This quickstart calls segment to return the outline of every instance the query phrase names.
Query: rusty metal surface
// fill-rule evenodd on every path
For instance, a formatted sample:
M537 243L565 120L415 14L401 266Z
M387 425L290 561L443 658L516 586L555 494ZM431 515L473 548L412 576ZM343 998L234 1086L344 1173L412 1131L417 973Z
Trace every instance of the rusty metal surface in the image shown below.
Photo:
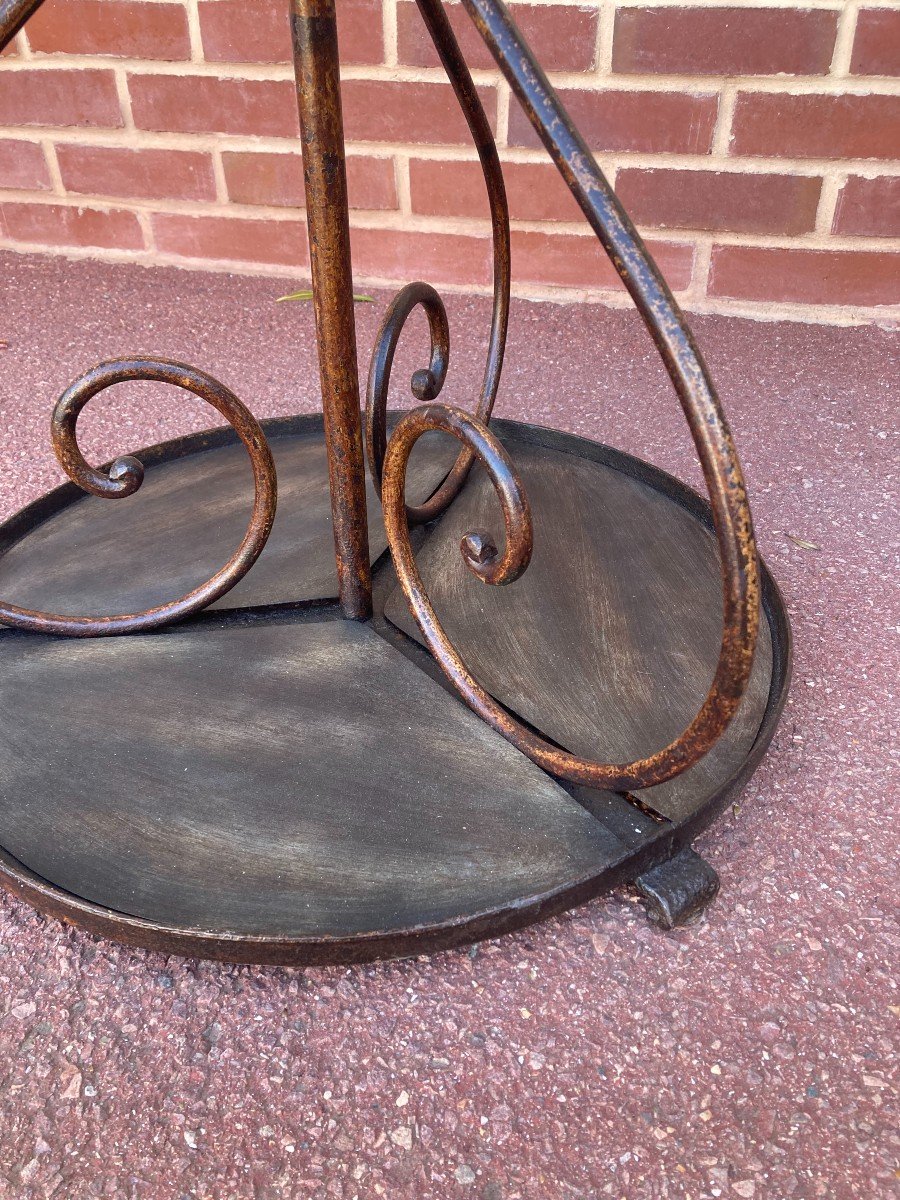
M497 501L489 476L476 464L460 496L440 521L415 534L417 568L443 628L472 675L495 700L547 740L582 758L604 762L630 761L668 744L695 717L713 678L721 643L721 571L708 503L672 477L611 447L552 430L495 419L490 426L514 465L531 507L534 532L532 557L527 569L511 587L485 587L467 566L458 548L467 530L500 530ZM678 825L703 806L744 759L757 738L773 676L773 645L768 620L761 624L750 680L736 715L711 750L681 775L631 796ZM384 605L386 619L422 645L422 635L398 584Z
M300 118L312 279L332 505L332 516L341 606L348 617L361 620L371 613L371 577L367 539L365 487L348 211L337 36L334 0L291 0L291 21L297 96Z
M519 547L508 541L502 561L474 563L463 542L467 563L487 583L510 582L506 564L516 557L527 562L531 533L520 489L508 491L509 465L500 446L483 425L463 420L463 413L433 403L416 411L396 428L394 454L388 445L383 493L388 533L402 586L430 649L469 704L544 768L572 782L628 790L653 786L684 772L714 745L738 709L750 676L759 626L760 601L758 559L744 480L728 424L708 372L678 306L638 234L515 25L502 0L464 0L468 12L627 287L655 343L684 410L709 492L722 566L724 619L719 663L710 689L697 715L681 735L654 754L626 763L600 763L567 754L515 721L475 680L445 633L424 590L410 546L402 492L405 464L417 437L430 428L444 428L465 444L479 444L479 454L501 497L507 530L515 523L522 539ZM507 504L510 500L522 508L516 524Z
M51 438L56 456L69 477L82 489L100 498L123 499L135 493L143 482L144 468L135 456L119 456L105 472L88 465L77 443L77 422L82 411L94 396L115 384L135 380L161 382L181 387L206 401L229 421L250 456L254 485L254 499L249 525L241 542L226 564L205 582L176 600L138 612L113 615L66 615L32 610L0 601L0 623L34 632L76 637L108 636L150 630L183 618L206 607L224 594L250 570L265 546L274 521L277 495L274 461L262 428L243 403L227 388L211 376L185 364L151 357L108 361L93 368L73 383L59 399L51 418Z
M5 671L0 676L0 782L0 879L40 910L126 942L162 951L237 961L300 963L345 962L428 952L504 933L572 907L642 873L692 842L744 784L769 745L786 695L791 638L778 591L764 572L765 609L776 652L766 713L753 746L681 820L652 821L617 795L575 788L569 797L459 703L428 653L375 618L370 626L344 620L335 604L202 614L187 625L136 637L72 643L7 630L0 637ZM376 570L379 609L394 572L386 556ZM467 543L476 565L488 541L483 535ZM115 778L112 791L97 781Z
M722 409L698 350L671 294L613 192L500 0L466 0L466 9L626 284L652 335L683 406L709 490L723 569L724 613L722 647L715 679L697 716L681 736L657 754L630 764L594 764L600 775L563 761L555 750L546 761L575 774L572 779L625 787L649 786L679 774L710 749L733 716L749 679L759 622L759 584L756 549L741 470ZM358 387L337 35L333 0L291 0L291 22L307 196L307 211L340 599L346 616L363 619L372 609ZM476 418L488 420L500 377L508 316L510 270L508 212L499 161L489 126L450 25L439 0L418 0L420 11L469 124L484 171L491 210L495 254L493 329ZM377 485L386 438L384 422L392 357L406 318L419 303L426 308L432 332L431 366L412 377L418 399L434 400L444 382L450 353L446 315L437 294L420 283L403 290L389 311L377 339L368 392L367 444ZM522 571L530 551L530 525L520 487L510 490L503 517L518 532L508 538L504 560L496 562L487 538L466 543L467 562L488 582L508 580L507 559L516 558ZM463 448L449 476L424 505L404 510L404 521L426 520L440 513L459 491L474 458L470 444L477 426L470 424L455 429ZM75 460L69 460L75 478L103 494L122 494L138 485L133 465L122 459L112 469L122 474L101 485ZM2 13L5 33L19 27L36 5L5 5ZM433 631L441 658L452 675L459 670L453 649L438 625ZM498 489L507 485L494 442L482 442ZM189 611L205 602L202 594L185 598ZM8 610L10 616L26 623L36 615ZM391 495L403 491L403 480L393 480ZM240 570L246 548L242 545L236 566ZM213 599L222 580L211 580ZM531 735L524 731L516 734L527 744ZM424 608L416 615L431 622Z
M0 0L0 52L5 48L36 10L41 7L43 0Z
M418 7L465 117L477 151L485 181L492 228L493 270L493 308L486 361L476 414L483 423L489 422L499 386L508 330L511 277L511 257L509 211L502 170L492 131L441 0L417 0ZM394 354L407 319L419 304L428 318L431 337L431 360L428 368L415 371L410 382L413 395L422 402L436 399L444 384L449 363L450 340L446 312L438 294L427 283L415 282L402 289L389 307L377 336L368 378L366 404L366 449L370 472L380 493L386 442L385 422ZM444 482L425 503L407 509L411 522L431 521L444 511L458 494L475 459L465 445Z
M427 593L411 542L404 498L405 468L417 439L432 429L450 434L472 449L488 474L500 500L505 530L505 545L501 555L491 535L482 530L469 531L462 539L461 550L468 567L486 585L512 584L528 566L533 549L533 526L527 498L506 451L488 428L461 410L438 402L416 408L399 422L387 447L382 495L386 531L398 579L428 648L461 696L482 718L548 772L571 783L628 792L655 786L689 769L716 743L740 704L752 666L752 654L748 657L746 673L740 675L731 658L740 631L729 625L728 589L740 592L743 580L726 577L726 616L722 647L712 687L697 716L680 735L656 752L627 762L603 763L569 753L520 722L480 685L447 635ZM732 568L733 555L723 558L726 571Z
M466 8L628 289L650 332L682 405L707 485L722 568L723 622L718 664L708 694L688 727L660 750L632 761L605 763L570 752L516 718L477 682L441 625L418 572L409 526L438 517L459 493L475 460L484 466L500 502L505 530L502 550L485 528L472 528L461 539L466 567L486 585L512 584L528 567L534 547L530 504L511 461L488 427L504 357L510 295L510 237L507 205L498 155L473 82L439 0L416 0L469 125L485 176L494 242L494 298L489 346L480 396L474 415L436 402L449 362L449 324L438 294L424 284L411 284L396 297L377 337L368 390L367 442L397 576L436 662L476 714L547 773L578 788L616 789L652 819L659 815L631 793L677 777L706 754L730 724L748 684L760 619L760 570L741 470L719 400L684 318L639 237L500 0L464 0ZM291 0L290 13L307 198L306 202L339 599L343 617L363 621L372 613L372 599L339 68L334 0ZM93 394L119 379L152 379L184 385L214 405L231 422L250 454L255 484L254 508L247 534L227 565L204 584L169 605L115 617L61 616L0 605L0 620L28 631L94 636L154 629L213 603L247 572L261 551L275 518L274 464L261 429L247 409L214 379L181 364L146 358L100 365L68 389L53 418L54 446L71 479L91 494L113 498L131 495L141 484L144 470L135 458L118 458L107 471L96 471L81 455L75 435L78 414ZM8 884L52 912L70 912L92 928L120 927L121 936L154 946L177 945L221 955L217 940L181 930L131 929L129 909L97 915L81 896L65 895L5 855ZM781 655L782 676L771 687L768 718L742 766L716 796L678 827L660 817L639 850L609 871L604 882L650 866L648 846L663 859L715 812L723 797L757 762L784 701L790 647ZM389 441L385 425L391 367L405 321L419 304L427 311L432 337L430 366L412 375L413 394L424 404L402 419ZM452 435L460 444L455 465L425 502L406 504L407 464L415 442L432 431ZM581 879L545 904L531 894L501 912L483 913L466 936L497 932L597 892L597 879ZM39 3L6 3L0 9L0 31L6 41ZM422 943L421 928L407 922L400 934L403 950ZM186 633L200 640L218 617L209 615ZM265 725L269 700L247 717ZM332 944L312 950L321 960L334 955ZM270 951L280 961L290 960L280 943ZM7 648L21 635L5 633ZM402 952L380 944L376 952Z
M143 484L125 503L114 504L84 493L75 483L64 483L0 525L0 596L20 607L78 615L137 612L163 604L201 584L226 561L243 536L253 499L253 478L243 445L228 425L134 451L145 470ZM278 504L272 531L259 558L245 575L207 609L215 611L331 600L338 598L326 454L321 413L261 422L278 474ZM420 442L409 468L410 495L430 496L456 458L455 443L436 434L432 444ZM379 499L371 483L367 483L370 556L373 562L387 549ZM181 392L172 404L163 392L146 407L153 421L183 404ZM115 406L123 418L129 410Z
M636 878L635 885L644 901L651 919L663 929L669 930L696 920L716 896L720 888L720 880L714 868L691 849L686 849Z

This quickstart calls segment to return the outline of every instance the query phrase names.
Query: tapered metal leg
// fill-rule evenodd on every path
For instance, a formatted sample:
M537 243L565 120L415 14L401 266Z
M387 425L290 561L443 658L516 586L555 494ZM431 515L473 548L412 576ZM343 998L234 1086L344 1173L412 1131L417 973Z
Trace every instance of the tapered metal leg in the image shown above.
M346 617L363 620L371 613L371 581L367 529L364 467L350 253L348 206L334 0L291 0L292 30L305 179L307 217L326 440L328 449L331 499L340 601Z

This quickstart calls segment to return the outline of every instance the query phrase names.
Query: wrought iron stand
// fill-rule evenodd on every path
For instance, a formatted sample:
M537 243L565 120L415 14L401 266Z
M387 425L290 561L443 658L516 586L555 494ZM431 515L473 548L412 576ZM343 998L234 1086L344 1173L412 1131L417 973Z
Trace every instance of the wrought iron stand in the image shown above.
M470 127L484 172L493 224L495 306L482 389L474 414L438 402L450 358L448 321L440 296L424 282L407 285L389 306L371 360L363 426L360 410L334 0L292 0L291 12L324 414L260 424L230 390L195 367L145 356L100 363L68 388L52 413L52 444L70 480L0 527L3 589L18 600L0 604L0 880L39 909L131 944L240 962L343 962L435 950L518 928L633 879L664 926L683 921L716 894L718 879L689 846L751 776L772 737L787 693L791 640L783 602L756 550L740 466L715 389L672 294L500 0L464 0L465 7L634 299L669 373L694 439L711 502L647 463L593 442L513 422L490 422L503 360L510 292L509 223L502 174L491 131L440 0L416 0ZM209 402L231 426L151 448L94 469L77 447L78 415L95 394L125 379L174 383ZM431 360L410 381L419 406L402 416L386 411L393 358L406 319L421 306L431 327ZM5 45L42 0L0 0L0 46ZM505 537L493 538L499 500Z

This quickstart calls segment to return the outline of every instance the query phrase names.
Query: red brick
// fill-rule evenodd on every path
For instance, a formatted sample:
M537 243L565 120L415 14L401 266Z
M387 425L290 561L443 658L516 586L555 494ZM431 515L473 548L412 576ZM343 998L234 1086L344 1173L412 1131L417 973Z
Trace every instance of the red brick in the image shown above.
M856 74L892 76L900 75L900 10L895 9L861 9L858 16L851 63L851 72Z
M518 282L591 289L623 286L610 260L594 236L569 234L513 231L512 238L513 277ZM671 288L677 291L690 286L694 251L691 246L660 242L647 242L648 248Z
M710 295L755 301L815 304L871 306L900 303L900 253L868 251L837 251L806 249L780 249L740 246L720 246L714 248L709 288Z
M35 143L4 138L0 143L0 188L29 190L34 189L49 189L51 185L48 169L42 147Z
M238 62L288 62L292 56L288 6L283 0L200 0L199 13L204 57L209 61ZM381 0L343 0L337 5L338 35L342 62L349 64L378 64L384 61L382 14Z
M887 237L900 237L900 176L889 176L870 179L853 175L847 180L840 193L834 219L832 233L841 234Z
M546 71L588 71L594 64L598 14L594 9L558 4L511 4L511 13ZM401 0L397 7L399 62L405 65L428 67L440 65L440 60L416 6L411 0ZM444 6L467 62L471 68L494 68L496 63L461 4L453 3Z
M706 153L710 151L718 104L717 97L709 94L617 90L587 91L561 89L559 94L570 115L590 146L596 150L649 152ZM518 146L539 146L540 142L518 104L513 100L510 113L509 143Z
M104 70L36 70L7 71L0 75L0 125L12 125L121 127L123 123L113 72Z
M139 0L47 0L28 22L27 34L32 50L42 53L68 53L169 60L190 58L190 42L186 12L180 4L155 3Z
M347 158L347 168L349 199L351 208L366 210L380 210L397 209L398 203L393 159L367 157L352 155Z
M837 12L782 8L751 8L734 6L717 8L670 7L627 8L616 14L613 49L613 68L616 72L730 75L827 74L832 59L837 25Z
M783 157L848 158L894 158L900 143L900 96L878 95L798 95L755 93L741 93L738 97L734 118L731 151L735 154Z
M488 219L489 211L486 188L479 163L470 162L411 159L410 168L412 208L416 212L428 215ZM577 221L580 217L580 210L552 163L507 164L503 168L512 219L535 221Z
M491 276L491 243L488 237L364 228L352 228L351 241L355 274L359 277L375 277L407 282L415 278L423 278L435 283L452 283L466 285L490 282Z
M214 200L216 193L211 157L207 153L69 144L58 144L56 151L64 186L68 192L145 199Z
M128 81L135 123L140 128L168 132L217 132L243 135L276 136L298 136L299 128L294 90L292 82L167 75L130 75Z
M225 261L242 261L271 265L304 266L308 260L305 222L244 219L223 216L195 217L178 214L158 213L153 215L152 221L156 245L160 252L186 257Z
M396 143L467 143L471 141L469 131L449 84L440 83L349 80L342 83L342 90L346 135L349 140L372 141ZM496 116L496 90L491 87L479 87L478 92L490 124L495 128Z
M660 169L621 169L616 178L616 192L634 221L642 225L711 231L782 234L801 234L814 229L822 182L820 178L777 174L755 174L719 171Z
M143 249L144 243L141 228L135 215L128 211L112 209L108 210L91 209L50 204L35 204L8 202L0 204L0 221L8 238L18 241L42 244L119 249Z
M227 151L221 154L229 198L234 202L243 204L303 207L305 202L302 161L299 153ZM358 209L395 209L397 205L393 160L352 155L346 158L350 206Z

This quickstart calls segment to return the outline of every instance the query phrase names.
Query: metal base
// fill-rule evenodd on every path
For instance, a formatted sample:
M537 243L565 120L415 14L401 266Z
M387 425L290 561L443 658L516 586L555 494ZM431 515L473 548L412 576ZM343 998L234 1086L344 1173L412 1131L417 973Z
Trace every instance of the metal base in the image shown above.
M631 796L559 785L461 705L414 636L394 576L373 497L368 498L376 615L366 623L340 619L320 417L266 424L279 472L280 506L275 528L259 563L212 610L158 633L82 641L0 632L0 881L37 908L132 945L232 961L291 964L356 961L437 950L516 929L635 879L669 926L698 910L715 892L683 852L747 781L773 735L787 691L791 642L784 606L770 575L763 569L764 631L746 703L717 749L678 781ZM419 565L462 653L497 698L565 748L591 753L647 752L702 699L717 654L718 566L706 502L666 474L605 446L515 423L493 425L522 473L536 513L535 557L528 573L510 588L485 588L457 567L457 524L492 526L488 488L476 470L445 516L420 533ZM245 522L252 486L232 433L218 430L138 453L148 470L142 491L121 503L92 499L67 484L0 527L4 592L17 602L72 613L118 611L162 602L206 576L227 557ZM428 495L458 450L434 437L415 451L411 492ZM566 569L580 572L579 588L564 587ZM507 639L503 654L488 653L499 637Z
M681 851L671 859L652 868L636 879L635 884L646 905L650 919L666 930L686 924L699 917L719 891L720 881L716 871L691 849Z

